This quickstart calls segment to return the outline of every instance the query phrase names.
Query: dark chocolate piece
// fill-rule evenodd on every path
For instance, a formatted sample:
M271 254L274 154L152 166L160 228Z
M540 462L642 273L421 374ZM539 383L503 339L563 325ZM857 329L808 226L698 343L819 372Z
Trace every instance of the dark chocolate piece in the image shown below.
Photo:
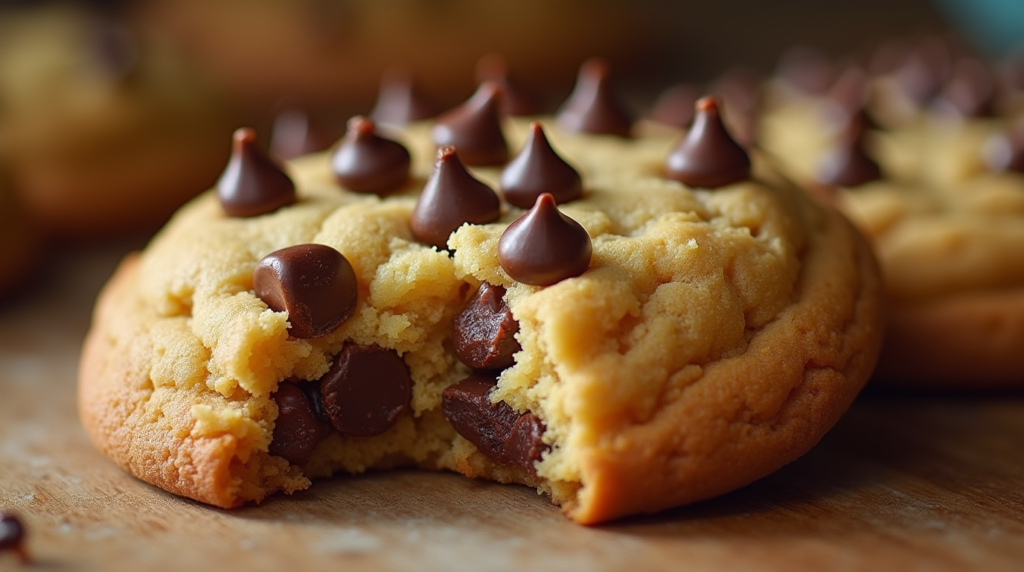
M321 380L321 389L324 406L334 428L343 436L367 437L381 434L392 428L409 408L412 392L412 384L407 366L396 351L373 345L365 346L350 344L344 347L330 370Z
M333 172L338 182L351 191L362 193L371 193L383 196L400 188L408 181L409 177L411 160L409 151L399 142L379 136L374 123L370 120L357 115L348 121L348 131L332 155L331 162Z
M476 166L488 166L504 164L508 159L509 153L508 146L502 131L499 101L502 96L501 89L497 84L485 81L467 102L455 109L440 116L431 131L434 143L440 146L453 146L458 149L459 157L465 165Z
M496 221L500 215L500 199L490 187L475 178L467 171L454 147L447 146L439 149L433 173L423 189L410 219L410 227L414 236L421 242L445 249L449 235L465 223L484 224Z
M453 318L453 344L456 355L464 363L470 367L479 370L502 370L514 364L513 355L522 348L514 336L519 330L519 326L503 299L505 288L499 285L494 285L484 282L470 299L463 310Z
M798 92L810 95L821 95L828 91L835 79L835 71L833 65L825 55L813 48L806 46L797 46L787 50L780 58L776 71L781 80Z
M933 103L933 108L937 113L956 118L971 118L993 116L995 96L995 78L987 66L979 60L963 59L956 63L951 77Z
M538 196L543 193L551 193L558 203L563 204L580 198L582 194L582 182L579 173L556 153L548 141L539 122L532 122L529 127L530 133L521 152L503 170L500 180L501 191L507 202L522 208L529 208L534 205Z
M582 64L574 89L558 114L557 119L558 126L565 131L576 133L604 134L629 137L633 120L621 104L614 98L609 85L609 67L602 59L591 59Z
M498 261L510 277L521 283L540 286L548 286L565 279L582 275L588 269L592 254L592 244L589 234L579 223L560 212L552 195L546 193L539 196L534 206L521 217L509 225L500 238L498 245Z
M278 159L286 160L301 156L326 150L337 140L340 133L316 121L308 114L300 109L284 109L277 115L273 127L271 143L271 154Z
M508 71L506 61L502 57L495 54L488 54L479 60L476 70L476 75L478 83L489 82L495 83L502 89L502 96L499 103L502 114L509 116L528 116L539 115L545 111L539 97L523 88L511 80Z
M318 244L302 244L285 248L269 254L260 261L253 274L253 285L256 295L276 312L287 311L290 324L289 332L292 336L303 339L321 337L332 332L353 314L356 306L358 286L353 268L342 254L329 246Z
M377 102L371 113L372 119L379 124L395 125L399 126L433 117L439 113L439 107L421 92L410 71L403 68L396 67L386 70L382 77L380 91Z
M676 84L663 91L656 101L647 116L648 120L682 129L688 128L692 125L695 113L694 106L699 97L699 92L694 86L687 84Z
M1011 172L1024 173L1024 123L1019 122L1005 132L992 136L985 144L983 148L983 158L989 170L993 172Z
M477 374L446 388L442 394L442 413L459 434L474 444L482 454L502 464L520 466L530 473L536 475L535 464L548 448L541 440L546 427L531 411L519 415L508 404L501 402L492 404L489 396L495 385L494 378Z
M256 145L256 134L252 128L240 128L233 133L233 154L217 185L218 196L223 209L227 215L234 217L253 217L271 213L280 208L296 202L296 193L294 184L289 176Z
M668 177L692 187L713 189L748 179L751 171L751 164L748 154L730 135L721 117L719 101L714 97L704 97L697 102L694 126L670 154L666 161L666 173Z
M272 396L278 407L278 413L269 450L270 455L283 457L292 464L301 466L307 464L316 445L330 433L331 426L317 409L315 402L311 400L311 396L316 395L315 399L319 399L319 391L306 391L296 382L284 381L279 384L278 389ZM309 386L313 384L303 383Z
M846 187L856 187L872 181L881 179L881 172L879 166L867 153L864 147L864 130L855 125L851 125L848 131L839 137L833 148L827 151L822 157L819 163L816 176L818 182L827 185Z
M12 551L17 555L22 564L30 564L30 558L25 545L26 529L21 519L12 514L0 513L0 553L7 551Z

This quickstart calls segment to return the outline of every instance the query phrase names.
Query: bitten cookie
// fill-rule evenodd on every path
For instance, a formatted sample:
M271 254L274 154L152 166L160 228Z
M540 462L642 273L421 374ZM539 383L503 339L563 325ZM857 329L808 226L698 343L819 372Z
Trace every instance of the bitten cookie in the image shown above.
M724 129L715 99L700 100L695 124L686 137L628 137L630 122L608 96L605 67L594 61L584 67L576 92L555 120L532 123L500 119L497 87L486 84L465 105L429 123L386 132L358 117L335 150L280 167L258 152L252 131L237 132L235 154L217 189L185 207L140 255L127 258L101 295L82 355L79 402L82 422L97 446L129 472L168 491L226 508L309 487L313 478L403 466L449 469L470 476L537 487L577 522L591 524L635 513L652 512L725 493L768 474L805 453L836 422L871 374L882 336L881 287L874 259L862 238L839 213L815 205L758 156L749 157Z

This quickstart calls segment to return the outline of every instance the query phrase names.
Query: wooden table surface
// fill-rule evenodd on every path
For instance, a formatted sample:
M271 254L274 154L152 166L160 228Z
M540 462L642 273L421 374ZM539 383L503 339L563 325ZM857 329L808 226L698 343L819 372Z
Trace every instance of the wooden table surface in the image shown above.
M20 513L29 528L28 546L38 570L243 570L293 572L305 569L346 570L707 570L850 571L1024 570L1024 394L976 395L870 393L864 396L811 453L766 479L724 497L650 517L637 517L594 528L578 527L532 490L475 481L448 474L400 472L318 481L311 491L268 499L262 506L227 512L180 499L130 477L93 449L78 424L75 408L76 358L96 292L128 244L65 247L54 252L52 265L29 291L0 305L0 509ZM12 555L0 553L0 570L20 569Z

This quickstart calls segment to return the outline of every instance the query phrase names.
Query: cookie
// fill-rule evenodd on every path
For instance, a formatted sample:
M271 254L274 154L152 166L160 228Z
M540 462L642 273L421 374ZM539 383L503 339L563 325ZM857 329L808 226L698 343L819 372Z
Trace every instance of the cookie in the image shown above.
M75 8L49 8L6 13L0 28L0 146L5 147L12 183L29 214L48 233L75 237L158 229L176 209L214 183L230 151L225 142L236 121L214 86L186 67L179 55L158 39L122 22Z
M359 117L336 150L280 165L260 153L249 130L236 134L235 155L216 189L184 207L144 251L125 260L102 292L81 357L79 400L82 423L98 448L134 475L165 490L220 507L234 507L309 487L313 478L406 466L451 470L468 476L537 487L577 523L594 524L630 514L653 512L722 494L770 473L804 453L836 422L869 377L880 345L883 326L881 282L869 247L841 214L816 205L758 154L750 155L726 133L715 99L700 100L694 127L682 141L676 136L625 137L599 65L587 66L582 88L596 105L566 104L562 117L533 122L501 119L495 89L486 85L465 105L429 122L386 131Z
M1020 161L1023 134L1007 134L1011 119L993 114L993 94L986 70L973 60L951 62L948 79L931 87L927 105L903 111L904 122L894 123L882 104L898 75L874 79L855 67L845 71L827 96L806 100L799 105L778 105L763 118L764 146L778 157L790 173L818 190L817 197L844 210L871 241L883 269L890 313L889 327L876 378L895 385L981 389L1019 386L1024 376L1024 362L1016 349L1024 340L1024 261L1013 248L1024 232L1024 161ZM924 65L915 58L908 65ZM898 101L909 107L907 96Z

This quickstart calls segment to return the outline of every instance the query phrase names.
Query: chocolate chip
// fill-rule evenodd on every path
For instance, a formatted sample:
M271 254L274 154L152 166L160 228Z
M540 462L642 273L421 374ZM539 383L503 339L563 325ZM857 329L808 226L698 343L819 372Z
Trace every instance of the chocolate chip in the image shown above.
M582 183L580 175L554 151L547 139L539 122L532 122L529 127L530 133L523 149L503 170L500 180L502 193L507 202L522 208L530 208L541 193L551 193L560 205L580 198L582 194Z
M409 151L400 143L377 134L375 125L371 120L358 116L351 119L348 124L348 131L332 155L331 164L335 177L340 184L352 191L362 193L371 193L383 196L400 188L408 181L411 161Z
M519 415L505 402L491 403L490 394L496 383L492 377L479 375L470 377L445 389L442 395L442 413L459 435L473 443L482 454L502 464L521 466L531 474L536 474L535 463L541 459L542 453L548 448L541 440L546 427L531 411Z
M317 244L303 244L285 248L269 254L260 261L253 274L253 284L256 295L276 312L287 311L290 324L289 332L292 336L303 339L321 337L332 332L353 314L357 300L357 281L353 268L341 253L328 246Z
M661 93L647 116L648 120L682 129L689 128L692 124L694 116L694 107L699 95L696 88L687 84L678 84L670 87Z
M274 123L271 142L271 154L275 157L285 160L325 150L331 146L338 138L339 132L315 120L308 113L295 108L285 110L278 114Z
M499 104L501 89L497 84L485 81L468 101L459 107L439 117L432 130L433 142L439 146L455 146L458 150L459 156L464 164L472 166L488 166L502 164L507 161L509 153L507 144L502 131Z
M520 327L503 300L505 288L499 285L494 285L484 282L470 299L463 310L453 318L453 342L454 350L458 358L469 367L480 370L502 370L514 364L513 355L522 349L515 337Z
M296 202L296 193L294 184L288 175L256 145L256 134L252 128L241 128L235 131L233 139L233 154L217 185L218 197L225 213L233 217L251 217L271 213L280 208Z
M11 551L17 555L22 564L29 564L30 560L27 550L25 546L26 528L21 520L17 516L10 514L0 513L0 552Z
M696 103L696 118L693 127L674 150L669 155L666 162L666 173L669 178L682 182L690 187L707 188L716 188L748 179L751 171L751 162L746 152L730 135L723 122L719 108L719 101L714 97L704 97Z
M544 112L544 108L538 96L524 89L510 79L506 63L503 57L493 54L483 56L479 61L476 70L477 81L481 83L486 82L493 82L501 88L500 109L503 114L509 116L527 116L538 115Z
M392 68L385 71L382 77L380 92L374 108L371 113L372 119L379 124L402 125L436 116L439 111L438 106L425 96L416 84L410 71L403 68Z
M560 128L568 132L616 135L623 137L629 137L633 120L612 94L609 85L609 67L603 60L591 59L582 64L574 89L558 114L557 121Z
M824 154L819 163L816 176L818 182L827 185L846 187L855 187L873 181L881 179L880 166L865 152L863 130L855 126L851 126L849 131L839 138L835 146Z
M1019 122L1009 130L992 136L983 146L982 154L985 164L991 172L1011 172L1024 173L1024 123Z
M453 146L439 148L433 173L423 189L410 219L410 227L414 236L421 242L445 249L450 234L465 223L482 224L493 222L500 217L500 199L490 187L475 178L466 170Z
M334 428L344 436L366 437L382 434L395 425L399 419L409 408L412 392L412 384L407 367L402 359L395 351L374 345L368 346L349 344L344 347L330 370L321 380L321 389L324 406Z
M539 196L532 209L515 221L503 232L498 244L498 261L510 277L521 283L540 286L548 286L565 279L582 275L588 269L592 254L592 244L588 233L580 224L560 212L552 195L547 193Z
M835 133L847 132L851 129L874 129L879 126L865 109L868 102L868 78L863 69L852 65L836 80L829 92L824 109L824 122L830 132Z
M278 389L272 396L278 407L278 413L269 450L270 455L283 457L292 464L301 466L307 464L316 445L330 433L331 427L322 414L318 414L316 400L320 399L318 391L309 383L300 384L289 381L284 381L279 384ZM308 386L311 391L307 391L303 386Z
M993 74L985 64L977 60L965 59L956 63L951 77L933 103L933 108L937 113L956 118L973 118L990 116L993 114L995 95L995 80Z
M789 49L780 57L776 72L780 79L788 85L799 92L810 95L820 95L825 93L832 84L835 78L835 71L832 64L826 56L813 48L805 46L797 46Z

